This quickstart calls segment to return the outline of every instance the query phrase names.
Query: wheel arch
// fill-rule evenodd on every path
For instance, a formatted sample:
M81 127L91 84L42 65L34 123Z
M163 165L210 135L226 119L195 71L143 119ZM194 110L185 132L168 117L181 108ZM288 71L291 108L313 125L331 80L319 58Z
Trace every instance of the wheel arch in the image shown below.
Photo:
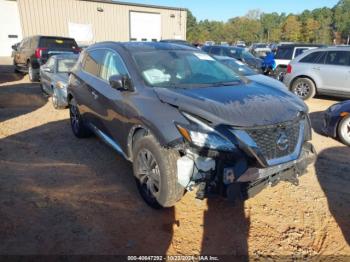
M295 77L294 77L292 81L291 81L289 86L289 90L291 90L293 85L296 80L302 78L306 78L310 80L314 83L316 92L317 94L317 90L318 86L315 80L311 77L307 75L299 75Z

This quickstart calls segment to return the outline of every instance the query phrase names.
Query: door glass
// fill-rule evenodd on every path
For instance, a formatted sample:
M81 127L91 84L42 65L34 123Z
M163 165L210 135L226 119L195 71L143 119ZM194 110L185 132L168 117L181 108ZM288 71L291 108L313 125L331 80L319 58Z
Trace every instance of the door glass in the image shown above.
M123 75L127 74L127 71L121 58L117 53L109 51L107 51L101 70L101 78L109 82L109 78L113 75Z
M216 55L221 55L221 48L219 47L212 47L211 51L210 52L211 54Z
M296 48L295 53L295 57L299 56L301 54L307 50L310 50L307 48Z
M331 65L349 66L350 64L350 52L346 51L329 51L327 55L326 62L326 64Z
M101 49L97 50L94 50L87 53L85 59L83 67L83 70L95 76L99 77L100 75L100 71L103 64L106 51Z

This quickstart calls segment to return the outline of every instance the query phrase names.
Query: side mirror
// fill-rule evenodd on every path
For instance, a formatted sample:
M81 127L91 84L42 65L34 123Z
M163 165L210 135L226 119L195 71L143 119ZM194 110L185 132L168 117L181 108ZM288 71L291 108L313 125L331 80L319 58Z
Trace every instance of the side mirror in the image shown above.
M19 50L18 49L18 44L15 44L10 47L15 51Z
M109 79L110 86L115 89L125 91L129 91L132 89L131 85L131 81L129 77L126 75L112 75Z

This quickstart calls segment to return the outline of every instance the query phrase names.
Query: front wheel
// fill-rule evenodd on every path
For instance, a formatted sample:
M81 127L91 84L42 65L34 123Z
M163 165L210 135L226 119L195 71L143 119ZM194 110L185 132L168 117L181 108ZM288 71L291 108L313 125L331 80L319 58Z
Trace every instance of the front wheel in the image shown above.
M347 145L350 146L350 116L346 116L348 117L344 117L339 124L338 129L338 136L341 141L342 142Z
M148 135L137 140L133 149L133 169L138 189L142 197L147 204L153 208L158 209L165 207L172 207L181 199L184 193L184 188L178 183L177 172L177 160L179 156L174 150L162 148L153 136Z
M312 80L311 80L307 78L297 78L293 83L291 89L292 92L300 98L304 100L306 100L314 97L316 93L316 89L315 85Z
M92 134L91 130L85 125L81 116L76 102L74 98L72 98L69 104L70 118L71 127L73 132L76 137L81 138L85 138L91 136Z

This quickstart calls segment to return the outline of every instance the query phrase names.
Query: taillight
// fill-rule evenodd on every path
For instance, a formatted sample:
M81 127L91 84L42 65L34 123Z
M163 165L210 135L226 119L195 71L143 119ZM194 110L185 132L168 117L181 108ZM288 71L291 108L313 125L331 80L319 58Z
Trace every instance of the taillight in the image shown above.
M287 73L290 74L292 73L292 66L289 64L287 67Z
M37 58L41 58L42 56L42 51L46 50L48 48L37 48L35 51L35 57Z

